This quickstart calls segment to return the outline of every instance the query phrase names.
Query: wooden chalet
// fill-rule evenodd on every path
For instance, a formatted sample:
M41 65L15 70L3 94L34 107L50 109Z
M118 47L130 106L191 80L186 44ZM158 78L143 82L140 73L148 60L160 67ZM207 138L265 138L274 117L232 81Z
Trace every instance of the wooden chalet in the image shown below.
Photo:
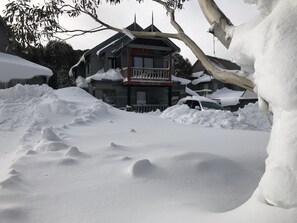
M211 78L204 78L204 81L198 82L195 85L195 81L192 81L192 84L189 84L188 87L193 90L197 92L201 95L204 95L214 92L218 89L220 89L226 87L232 90L241 91L245 90L235 85L227 84L221 82L212 78L209 74L208 72L202 64L200 60L197 60L194 64L192 69L193 73L197 73L201 72L210 77ZM219 67L223 69L234 70L240 70L240 67L236 64L231 62L231 61L220 58L209 56L207 56L210 61L215 64Z
M239 103L235 104L223 104L224 97L229 96L227 95L221 96L223 98L210 96L210 98L214 99L221 102L225 109L235 111L241 108L250 103L254 103L258 101L257 95L253 92L247 90L232 84L226 84L215 79L211 77L208 72L202 64L198 59L193 66L193 74L202 75L198 79L194 80L198 76L194 77L191 83L186 86L188 87L196 92L200 95L205 96L212 93L222 89L227 88L231 93L229 94L234 94L235 91L239 95L237 99ZM236 64L231 62L231 61L220 58L209 56L207 56L210 61L220 68L224 69L233 70L239 70L242 68Z
M116 107L122 108L127 106L132 107L133 111L145 112L158 109L163 110L171 105L172 97L185 97L185 88L178 83L172 81L171 77L174 73L174 66L172 60L172 56L181 50L168 38L153 37L131 38L127 34L118 33L108 39L85 53L79 62L71 69L70 73L76 77L80 76L91 79L89 86L89 91L96 97ZM100 70L107 71L110 69L119 69L123 78L118 80L110 80L106 79L100 80L92 79L92 75L96 74ZM143 29L135 22L125 29L135 31L161 32L153 25Z

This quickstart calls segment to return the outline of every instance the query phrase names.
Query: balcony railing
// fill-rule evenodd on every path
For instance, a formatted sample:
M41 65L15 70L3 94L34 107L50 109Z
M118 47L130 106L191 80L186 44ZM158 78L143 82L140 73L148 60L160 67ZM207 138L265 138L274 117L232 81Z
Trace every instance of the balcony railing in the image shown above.
M170 81L170 72L169 68L143 68L131 67L130 75L128 71L129 70L128 68L124 68L123 71L123 76L128 79L126 80L135 81L143 80L150 81Z

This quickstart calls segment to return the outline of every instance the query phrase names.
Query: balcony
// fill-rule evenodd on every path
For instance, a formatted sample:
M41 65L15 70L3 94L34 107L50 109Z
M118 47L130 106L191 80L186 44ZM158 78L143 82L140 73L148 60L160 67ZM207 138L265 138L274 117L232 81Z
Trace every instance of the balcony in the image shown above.
M170 69L168 68L149 68L127 67L122 70L122 74L126 82L165 82L169 83L171 82Z

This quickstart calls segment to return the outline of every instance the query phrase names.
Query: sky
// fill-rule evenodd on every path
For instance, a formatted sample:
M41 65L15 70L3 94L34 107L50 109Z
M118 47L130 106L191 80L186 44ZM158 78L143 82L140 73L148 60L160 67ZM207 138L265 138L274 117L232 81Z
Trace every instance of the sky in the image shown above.
M122 28L126 27L134 21L134 15L136 15L136 20L139 25L145 28L152 23L152 13L154 18L154 25L164 32L175 32L174 28L170 25L168 17L164 8L158 4L147 0L142 3L139 3L134 0L126 0L117 6L104 3L102 3L99 9L99 18L115 27ZM181 25L185 31L202 49L206 54L229 59L231 58L226 49L216 40L214 45L213 36L207 32L210 26L204 17L200 9L197 1L189 1L184 4L184 9L176 12L176 19ZM222 0L217 0L216 2L222 10L231 20L234 25L238 25L247 21L257 15L257 11L255 6L246 4L241 0L230 0L226 1ZM104 31L99 33L86 35L82 37L77 37L67 41L75 49L89 49L95 46L115 33L111 31ZM61 20L66 26L72 29L77 28L89 28L97 26L90 18L82 17L75 19L69 19L64 16ZM181 42L177 40L173 40L181 49L181 53L184 57L189 59L193 63L197 60L189 49ZM0 7L4 9L8 0L1 0ZM43 0L35 0L35 2L43 2Z

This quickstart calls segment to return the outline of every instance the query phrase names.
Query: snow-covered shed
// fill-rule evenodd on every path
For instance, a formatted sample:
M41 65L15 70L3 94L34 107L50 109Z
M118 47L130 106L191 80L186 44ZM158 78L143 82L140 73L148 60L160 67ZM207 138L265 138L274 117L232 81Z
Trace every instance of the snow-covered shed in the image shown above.
M215 79L211 76L210 76L208 72L202 64L200 60L197 60L194 64L192 68L193 72L192 77L192 82L187 86L201 95L205 95L204 96L210 92L214 92L218 89L220 89L226 87L233 90L239 91L243 91L244 89L234 85L228 84L223 83ZM220 58L209 56L207 56L209 60L217 66L223 69L234 70L240 70L241 68L236 64L228 60Z
M47 83L49 78L53 74L51 70L45 67L16 56L0 52L0 89L12 87L18 84L40 84Z

